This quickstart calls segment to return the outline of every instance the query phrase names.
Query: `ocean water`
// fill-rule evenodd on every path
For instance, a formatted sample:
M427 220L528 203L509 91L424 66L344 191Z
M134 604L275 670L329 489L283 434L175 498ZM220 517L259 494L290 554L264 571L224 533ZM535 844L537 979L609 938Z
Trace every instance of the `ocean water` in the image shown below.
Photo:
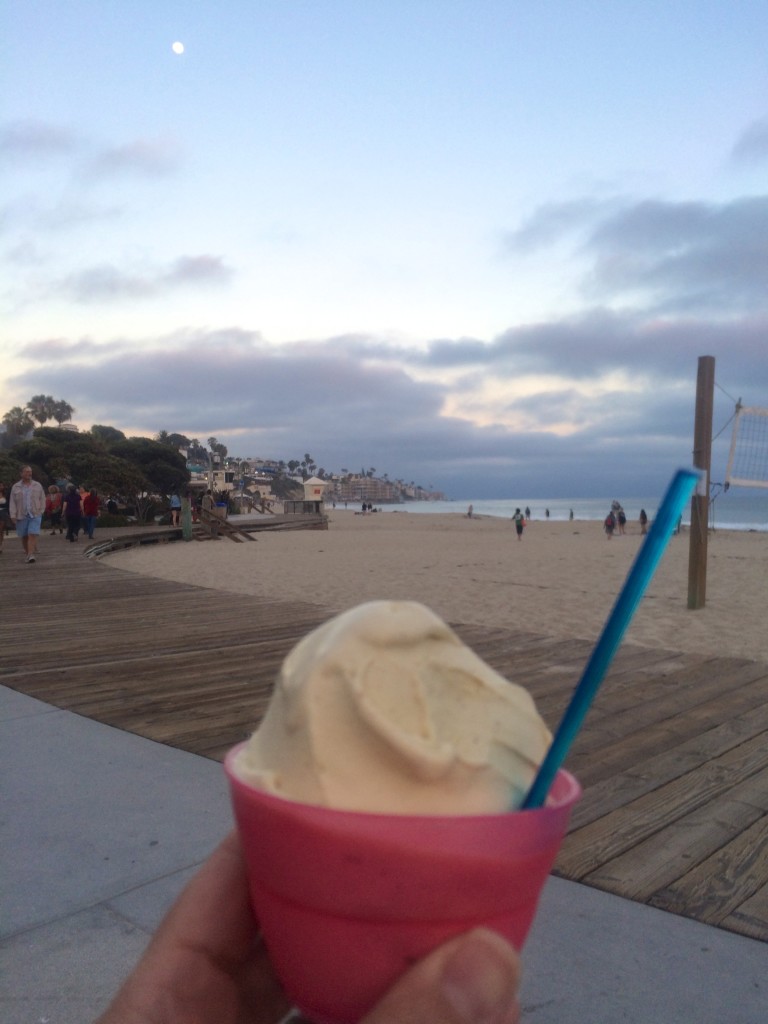
M508 499L474 499L470 498L431 502L411 502L395 505L381 505L381 512L436 513L466 514L470 502L475 515L511 518L518 506L523 512L529 506L532 521L546 521L546 510L549 509L549 518L554 521L568 521L572 509L575 520L603 521L614 498L569 498L547 499L522 496ZM747 493L741 488L739 493L721 492L710 502L709 519L710 528L719 529L768 531L768 489ZM640 511L644 508L649 518L653 520L662 496L633 498L616 495L615 499L622 503L629 523L637 523ZM690 525L690 504L683 513L683 525Z

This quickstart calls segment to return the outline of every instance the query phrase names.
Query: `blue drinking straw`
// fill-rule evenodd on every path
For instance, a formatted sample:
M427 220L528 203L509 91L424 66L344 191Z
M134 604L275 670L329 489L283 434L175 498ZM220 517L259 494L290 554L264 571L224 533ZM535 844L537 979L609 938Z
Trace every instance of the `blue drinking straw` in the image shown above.
M626 630L665 550L683 508L701 475L696 470L680 469L673 477L650 530L633 564L567 708L548 751L521 808L525 810L543 806L552 783L574 740L596 693L604 678Z

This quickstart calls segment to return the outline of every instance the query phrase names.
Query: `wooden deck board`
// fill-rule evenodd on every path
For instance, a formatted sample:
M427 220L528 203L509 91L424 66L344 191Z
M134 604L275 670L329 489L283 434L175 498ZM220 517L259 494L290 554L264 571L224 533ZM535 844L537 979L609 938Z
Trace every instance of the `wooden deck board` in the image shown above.
M714 658L624 644L573 749L568 766L581 780L585 790L555 868L558 875L768 942L768 666L738 658ZM267 705L279 664L296 641L333 611L308 601L273 601L144 577L83 557L83 544L71 545L58 538L41 537L41 555L34 567L24 564L17 540L8 536L0 566L0 584L7 594L24 593L24 602L6 601L0 627L2 683L61 708L178 748L218 760L256 726ZM460 636L501 673L529 688L546 720L554 729L591 651L591 642L454 622Z

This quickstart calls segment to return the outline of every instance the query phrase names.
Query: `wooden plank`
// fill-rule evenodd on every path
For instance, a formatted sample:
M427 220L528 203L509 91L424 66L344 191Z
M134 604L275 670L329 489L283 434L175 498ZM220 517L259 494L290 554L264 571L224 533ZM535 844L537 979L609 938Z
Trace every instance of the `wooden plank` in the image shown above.
M649 902L653 906L676 913L687 913L702 922L716 924L724 920L742 904L760 890L768 872L768 815L764 815L748 829L676 882L654 895Z
M568 768L580 777L581 784L590 786L604 782L610 784L616 775L632 765L644 765L647 758L667 752L683 752L689 749L688 744L705 735L708 742L716 739L717 734L712 731L724 723L723 731L727 730L731 722L739 722L742 714L759 707L768 701L768 676L764 666L754 665L744 673L744 685L703 704L670 709L670 716L624 736L606 741L602 747L595 749L594 735L598 725L596 720L588 724L569 758Z
M751 896L745 900L734 910L719 921L720 926L748 937L765 941L768 934L768 882L766 882Z
M572 816L572 830L577 829L689 772L695 771L765 730L768 702L761 702L760 706L703 734L662 753L627 766L626 770L588 787L582 800L576 807Z
M768 803L768 768L663 829L618 857L608 860L598 869L584 876L582 881L630 899L647 901L656 893L675 882L765 816Z
M765 732L761 731L756 737L735 747L719 757L701 764L697 770L687 772L665 785L659 786L637 799L633 799L617 809L581 828L576 827L566 838L557 861L557 872L567 877L580 880L611 859L618 856L660 830L768 766L768 744Z

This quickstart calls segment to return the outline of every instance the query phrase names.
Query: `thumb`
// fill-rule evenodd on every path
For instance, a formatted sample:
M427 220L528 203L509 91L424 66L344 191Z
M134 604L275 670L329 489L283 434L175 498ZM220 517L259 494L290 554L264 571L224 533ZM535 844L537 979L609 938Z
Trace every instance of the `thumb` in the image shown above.
M479 928L445 943L418 963L400 978L360 1024L519 1024L520 1012L517 998L520 974L519 958L515 950L496 933L486 929Z

